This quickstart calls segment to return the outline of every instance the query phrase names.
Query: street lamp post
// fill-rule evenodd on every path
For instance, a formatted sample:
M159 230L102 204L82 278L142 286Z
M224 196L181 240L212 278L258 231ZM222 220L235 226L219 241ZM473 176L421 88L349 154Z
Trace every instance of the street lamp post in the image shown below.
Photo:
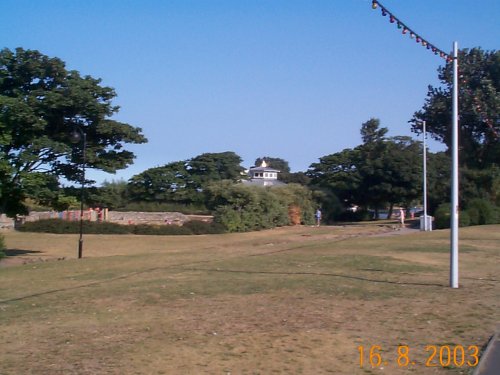
M458 143L458 62L458 42L453 42L453 82L452 105L452 143L451 147L452 157L452 173L451 204L451 218L450 225L451 229L450 234L450 288L459 288L458 245L459 235L458 237L459 217L459 183L458 178L459 166Z
M85 182L85 177L86 155L86 133L77 125L71 134L71 139L72 143L76 144L82 142L82 172L81 183L80 214L79 233L78 256L79 260L83 255L83 214L84 204Z
M458 100L458 44L455 40L453 44L453 51L451 55L438 48L413 30L405 24L377 0L372 0L372 9L380 8L382 16L387 16L391 24L395 24L401 30L403 35L408 35L428 50L441 57L446 59L447 62L453 62L453 81L452 104L452 140L451 144L452 164L451 195L450 230L450 288L459 288L458 267L458 255L459 199L459 191L458 172L459 168L458 161L458 121L459 117Z
M424 231L428 231L432 230L432 226L429 229L427 212L428 211L427 204L427 161L426 130L426 121L422 121L423 133L423 211L423 215L424 219L423 228Z

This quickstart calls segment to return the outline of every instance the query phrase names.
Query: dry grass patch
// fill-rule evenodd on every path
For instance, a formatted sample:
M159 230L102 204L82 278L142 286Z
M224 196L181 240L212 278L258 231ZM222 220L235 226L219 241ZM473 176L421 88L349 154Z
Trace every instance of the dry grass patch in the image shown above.
M483 345L500 320L499 253L500 226L461 229L461 289L448 289L448 256L444 250L449 232L441 231L384 237L371 236L389 229L372 224L366 227L283 228L255 233L183 237L87 236L85 258L81 260L71 259L0 268L0 341L2 349L1 374L279 374L468 374L468 368L425 368L425 345ZM76 237L10 233L5 236L8 248L37 249L37 256L54 259L70 251L76 253ZM389 363L383 369L359 366L358 345L380 345ZM417 364L411 368L399 369L394 356L399 344L408 345Z

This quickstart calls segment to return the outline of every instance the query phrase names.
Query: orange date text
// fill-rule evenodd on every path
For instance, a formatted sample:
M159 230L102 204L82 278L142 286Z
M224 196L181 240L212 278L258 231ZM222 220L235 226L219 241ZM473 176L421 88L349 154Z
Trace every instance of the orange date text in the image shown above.
M396 350L384 350L382 346L378 345L364 346L358 346L360 368L371 367L372 368L391 365L401 368L414 366L437 367L474 367L478 365L480 349L477 345L471 345L467 346L459 345L427 345L422 348L411 348L407 345L399 345ZM420 361L415 360L420 357ZM422 355L425 359L422 361Z

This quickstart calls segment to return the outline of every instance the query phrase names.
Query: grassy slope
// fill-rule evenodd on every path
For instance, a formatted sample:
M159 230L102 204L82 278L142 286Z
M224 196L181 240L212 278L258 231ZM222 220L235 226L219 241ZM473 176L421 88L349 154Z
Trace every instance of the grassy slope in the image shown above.
M382 365L385 374L412 373L466 374L467 368L424 367L429 354L425 352L425 345L483 345L500 319L500 290L498 278L500 259L500 225L460 229L460 290L448 289L448 231L392 236L364 236L388 229L376 226L360 227L285 228L255 233L190 237L85 236L84 260L76 260L76 236L7 233L6 242L9 249L39 251L25 255L29 259L51 259L66 257L65 261L40 262L0 269L0 345L2 349L1 374L35 373L40 374L110 374L231 373L235 374L302 373L368 374L381 372L366 365L360 369L358 346L381 345L387 365ZM399 344L408 345L417 364L410 368L398 368L396 351Z

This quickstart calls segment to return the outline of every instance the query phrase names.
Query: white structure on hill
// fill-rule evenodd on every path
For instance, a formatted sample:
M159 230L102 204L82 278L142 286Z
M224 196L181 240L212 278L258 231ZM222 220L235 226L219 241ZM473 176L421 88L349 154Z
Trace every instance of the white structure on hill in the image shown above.
M278 180L278 174L281 171L268 167L266 162L263 160L260 167L253 167L249 169L248 173L250 178L248 180L244 180L243 183L252 185L263 186L275 186L284 185L286 184Z

